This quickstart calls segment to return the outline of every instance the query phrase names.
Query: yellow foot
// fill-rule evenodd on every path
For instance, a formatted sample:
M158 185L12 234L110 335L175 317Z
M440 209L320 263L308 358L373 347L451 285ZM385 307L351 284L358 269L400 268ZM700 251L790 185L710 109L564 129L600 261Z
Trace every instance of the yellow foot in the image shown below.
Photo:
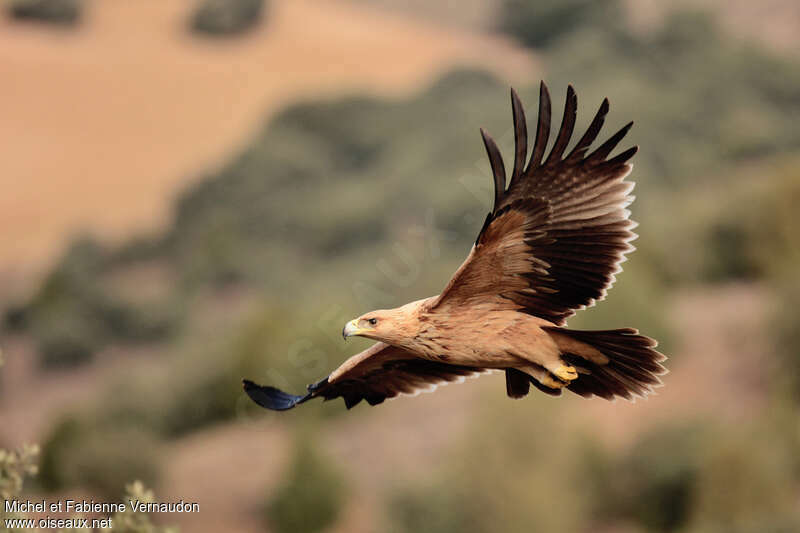
M564 387L569 384L548 374L542 376L537 378L541 384L552 389L559 389Z
M566 382L570 382L578 377L578 373L574 367L572 366L562 364L561 366L556 369L551 371L555 376L562 380Z

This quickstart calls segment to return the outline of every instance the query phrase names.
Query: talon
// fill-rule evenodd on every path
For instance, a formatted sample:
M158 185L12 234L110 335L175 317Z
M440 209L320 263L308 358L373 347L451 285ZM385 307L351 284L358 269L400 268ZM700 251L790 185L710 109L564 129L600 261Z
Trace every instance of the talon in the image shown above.
M565 365L562 364L559 368L555 369L552 373L557 377L562 380L566 382L570 382L578 377L578 373L573 366Z

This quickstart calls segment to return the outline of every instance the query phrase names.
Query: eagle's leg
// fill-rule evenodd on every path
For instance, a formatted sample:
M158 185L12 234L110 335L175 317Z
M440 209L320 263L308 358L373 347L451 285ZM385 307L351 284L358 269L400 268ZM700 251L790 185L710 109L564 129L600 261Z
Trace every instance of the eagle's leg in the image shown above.
M525 364L518 365L516 368L521 371L531 376L544 386L553 389L559 389L568 385L568 381L559 379L553 376L550 371L539 365L534 363L525 362Z

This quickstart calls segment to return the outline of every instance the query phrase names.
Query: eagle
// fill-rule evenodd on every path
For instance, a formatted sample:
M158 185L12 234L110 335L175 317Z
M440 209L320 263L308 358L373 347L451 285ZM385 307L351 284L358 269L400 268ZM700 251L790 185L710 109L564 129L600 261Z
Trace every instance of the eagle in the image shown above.
M342 337L360 336L377 341L371 347L349 358L325 378L308 386L305 394L299 396L243 379L244 392L257 404L269 410L286 410L315 398L330 400L341 397L349 410L363 400L373 406L400 395L410 395L492 371L505 372L506 394L513 399L528 395L531 385L548 395L559 396L564 389L581 396L631 400L648 395L659 385L666 357L655 349L657 342L631 328L596 331L568 329L565 321L576 312L604 299L632 246L634 224L626 207L633 201L633 182L624 180L633 168L629 161L639 148L635 146L609 157L634 123L630 122L590 152L610 108L605 98L589 127L567 154L577 115L577 96L571 84L567 90L563 119L549 153L546 149L551 132L551 101L547 86L541 82L534 144L529 158L527 122L522 104L514 88L510 89L515 139L513 168L508 182L503 159L494 139L480 129L494 180L494 202L468 256L441 293L394 309L370 311L344 324Z

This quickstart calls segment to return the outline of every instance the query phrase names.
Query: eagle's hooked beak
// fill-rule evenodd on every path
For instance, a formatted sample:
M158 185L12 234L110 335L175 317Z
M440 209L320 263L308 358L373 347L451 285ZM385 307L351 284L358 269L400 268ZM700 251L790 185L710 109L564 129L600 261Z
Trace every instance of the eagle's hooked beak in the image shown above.
M351 336L358 335L365 330L358 327L357 323L357 319L354 319L346 323L342 331L342 335L345 340Z

